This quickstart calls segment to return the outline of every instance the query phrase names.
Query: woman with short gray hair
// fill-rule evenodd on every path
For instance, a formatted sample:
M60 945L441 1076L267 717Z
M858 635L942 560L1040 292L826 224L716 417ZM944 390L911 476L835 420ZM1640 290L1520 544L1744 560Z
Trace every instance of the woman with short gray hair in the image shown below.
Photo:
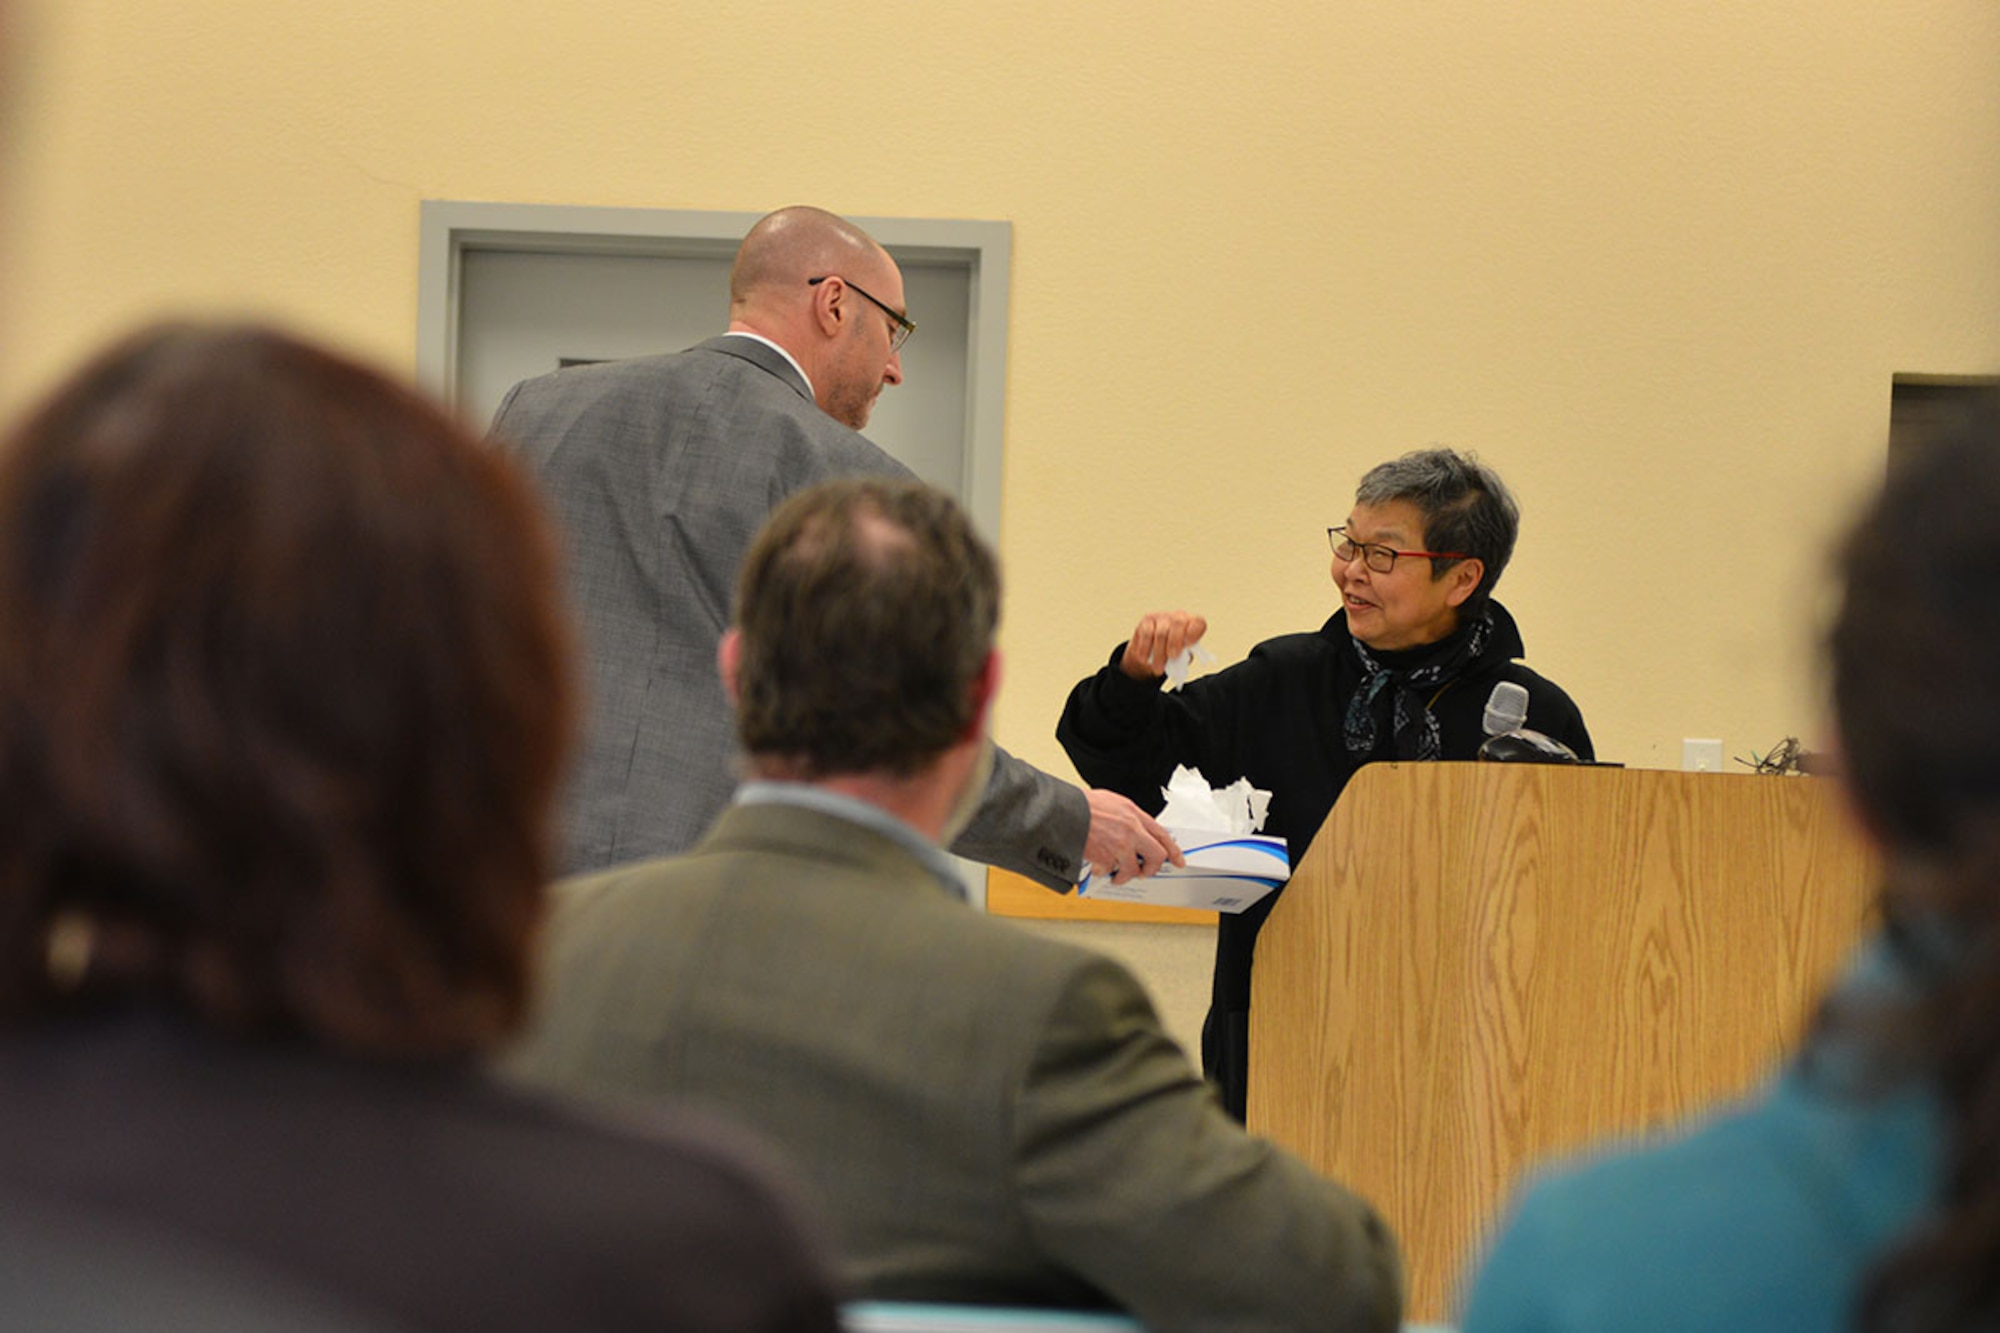
M1451 449L1428 449L1381 464L1364 475L1346 523L1327 529L1341 606L1318 631L1277 637L1257 645L1243 662L1169 692L1162 690L1166 665L1206 634L1206 618L1180 610L1148 614L1099 671L1074 687L1057 728L1058 738L1085 779L1157 810L1161 789L1177 765L1192 766L1217 788L1243 778L1272 796L1263 832L1286 838L1295 858L1303 854L1347 782L1362 764L1380 760L1472 759L1486 736L1482 715L1496 683L1511 682L1528 692L1527 724L1589 760L1594 752L1580 713L1563 689L1516 661L1526 652L1511 615L1489 595L1515 549L1519 506L1491 468ZM1282 888L1241 913L1221 915L1211 1005L1203 1029L1203 1065L1239 1120L1245 1112L1251 961L1255 939Z

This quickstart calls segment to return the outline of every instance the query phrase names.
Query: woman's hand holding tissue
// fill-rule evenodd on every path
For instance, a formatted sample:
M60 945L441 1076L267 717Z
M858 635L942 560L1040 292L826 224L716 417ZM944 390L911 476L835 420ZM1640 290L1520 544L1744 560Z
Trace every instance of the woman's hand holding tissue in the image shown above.
M1191 653L1207 630L1206 618L1183 611L1168 611L1148 614L1141 619L1124 648L1119 665L1126 675L1136 680L1148 681L1169 673L1168 664L1185 653Z
M1114 884L1152 874L1165 864L1185 865L1184 856L1171 834L1158 822L1125 797L1109 790L1093 789L1086 793L1090 811L1090 823L1084 853L1086 862L1111 876Z

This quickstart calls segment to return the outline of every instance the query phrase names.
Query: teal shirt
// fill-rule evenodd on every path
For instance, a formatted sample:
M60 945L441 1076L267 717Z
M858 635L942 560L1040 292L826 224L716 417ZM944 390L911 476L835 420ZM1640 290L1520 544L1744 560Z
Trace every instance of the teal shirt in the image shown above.
M1850 1079L1854 1053L1820 1041L1807 1059L1791 1067L1760 1097L1713 1119L1679 1140L1571 1166L1533 1185L1503 1228L1471 1288L1462 1333L1548 1333L1716 1329L1809 1333L1850 1329L1854 1304L1871 1267L1935 1199L1941 1166L1942 1115L1934 1094L1920 1085L1865 1090ZM1864 950L1842 990L1842 999L1908 992L1909 983L1879 940Z

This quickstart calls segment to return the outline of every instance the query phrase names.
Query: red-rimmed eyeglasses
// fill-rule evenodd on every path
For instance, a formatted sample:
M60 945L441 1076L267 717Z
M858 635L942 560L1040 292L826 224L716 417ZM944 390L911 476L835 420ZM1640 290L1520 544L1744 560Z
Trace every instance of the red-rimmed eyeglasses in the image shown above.
M1411 550L1398 550L1380 543L1357 542L1348 537L1344 527L1331 527L1327 530L1332 551L1336 558L1344 563L1360 558L1372 572L1384 574L1392 572L1398 557L1438 559L1462 559L1471 558L1464 553Z

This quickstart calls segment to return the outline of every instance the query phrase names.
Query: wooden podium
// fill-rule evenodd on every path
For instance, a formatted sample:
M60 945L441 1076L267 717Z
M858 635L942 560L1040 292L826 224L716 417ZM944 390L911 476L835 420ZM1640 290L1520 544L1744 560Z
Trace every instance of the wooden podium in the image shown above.
M1372 1200L1399 1234L1408 1264L1411 1320L1443 1320L1487 1229L1525 1171L1551 1155L1665 1126L1755 1085L1794 1041L1870 918L1876 864L1847 821L1836 787L1823 779L1501 764L1427 763L1366 766L1355 776L1296 870L1258 941L1253 978L1248 1123Z

